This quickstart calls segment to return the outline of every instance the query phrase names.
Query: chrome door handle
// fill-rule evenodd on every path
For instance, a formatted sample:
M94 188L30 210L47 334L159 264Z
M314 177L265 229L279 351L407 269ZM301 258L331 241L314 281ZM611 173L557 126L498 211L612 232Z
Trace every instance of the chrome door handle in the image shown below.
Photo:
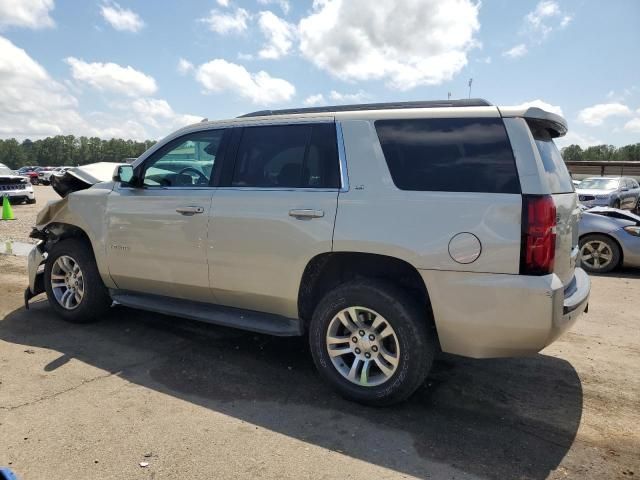
M196 214L200 214L204 212L204 208L203 207L195 206L189 206L185 207L180 207L176 208L176 212L186 216L192 216Z
M306 209L293 209L289 211L289 216L297 218L320 218L324 216L324 210Z

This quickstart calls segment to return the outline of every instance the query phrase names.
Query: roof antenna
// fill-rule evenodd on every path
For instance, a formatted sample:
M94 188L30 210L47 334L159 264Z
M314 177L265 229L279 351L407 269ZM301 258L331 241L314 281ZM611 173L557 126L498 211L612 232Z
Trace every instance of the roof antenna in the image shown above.
M451 98L451 92L448 92L448 100L452 99Z
M470 78L468 83L469 91L469 97L468 97L470 100L471 96L471 89L473 81L473 78Z
M200 123L208 122L208 117L207 119L206 117L202 119Z

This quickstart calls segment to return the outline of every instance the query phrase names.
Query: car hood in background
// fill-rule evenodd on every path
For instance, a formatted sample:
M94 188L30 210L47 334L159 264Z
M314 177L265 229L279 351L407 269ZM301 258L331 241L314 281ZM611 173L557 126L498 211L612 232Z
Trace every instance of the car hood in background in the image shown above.
M6 175L0 174L0 183L5 183L3 184L12 183L23 183L26 179L28 182L28 177L20 175L16 175L12 174Z
M617 190L614 189L606 190L598 189L576 189L576 193L580 195L610 195Z
M640 225L640 216L637 215L629 211L607 207L594 207L589 209L585 210L586 213L600 215L632 222L636 225Z
M116 167L124 164L119 162L100 162L72 168L59 175L51 175L51 185L56 192L62 197L66 197L69 193L89 188L95 184L103 182L111 181Z

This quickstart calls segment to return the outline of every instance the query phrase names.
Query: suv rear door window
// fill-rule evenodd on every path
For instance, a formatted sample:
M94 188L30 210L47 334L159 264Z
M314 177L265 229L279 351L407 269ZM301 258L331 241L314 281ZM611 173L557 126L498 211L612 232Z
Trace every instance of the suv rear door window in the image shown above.
M318 124L272 125L268 126L245 127L240 142L232 180L232 186L243 187L282 188L339 188L339 164L335 129L335 125L331 123Z
M428 191L508 193L520 193L520 186L514 158L502 120L498 118L434 118L430 119L378 120L375 125L385 158L395 185L402 190Z

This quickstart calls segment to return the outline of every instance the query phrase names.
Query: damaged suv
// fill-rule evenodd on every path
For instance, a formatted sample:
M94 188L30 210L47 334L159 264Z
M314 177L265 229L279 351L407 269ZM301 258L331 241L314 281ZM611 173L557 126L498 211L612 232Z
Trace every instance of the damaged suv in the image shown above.
M83 169L71 169L53 185L66 197L41 211L33 235L41 240L29 257L30 284L24 300L45 290L52 309L71 322L88 322L102 316L114 303L268 334L308 336L313 359L322 376L344 396L363 403L385 405L404 400L423 383L437 350L478 358L535 354L567 330L587 307L591 281L577 265L579 209L572 182L553 140L567 131L562 117L536 108L496 107L481 99L342 106L255 112L236 119L200 123L181 129L155 145L130 165L118 165L112 179L103 178L111 166L94 167L95 183Z

